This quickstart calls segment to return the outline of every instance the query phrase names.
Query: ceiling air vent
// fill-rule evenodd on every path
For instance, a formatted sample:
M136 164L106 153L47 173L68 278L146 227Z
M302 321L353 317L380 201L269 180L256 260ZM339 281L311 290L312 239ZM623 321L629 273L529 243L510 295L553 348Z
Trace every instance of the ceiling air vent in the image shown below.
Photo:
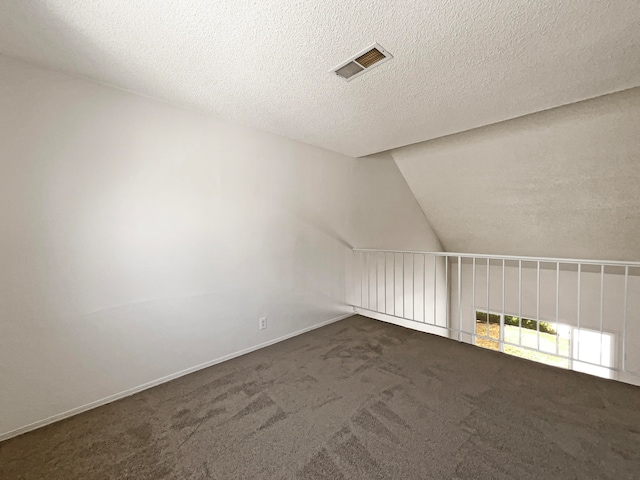
M333 69L330 71L347 81L349 81L380 65L389 59L393 58L391 54L378 44L375 43Z

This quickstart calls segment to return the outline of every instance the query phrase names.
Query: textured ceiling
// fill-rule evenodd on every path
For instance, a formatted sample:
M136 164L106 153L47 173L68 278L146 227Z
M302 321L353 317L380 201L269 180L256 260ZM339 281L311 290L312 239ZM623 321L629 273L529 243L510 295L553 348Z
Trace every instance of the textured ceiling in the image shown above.
M446 251L499 254L640 261L640 87L435 140L392 150L392 155L440 239Z
M429 1L297 0L183 0L179 1L133 0L1 0L0 5L0 52L70 72L149 96L211 112L218 117L249 125L350 155L360 156L457 132L592 97L640 85L640 8L637 0L433 0ZM376 40L396 58L350 83L329 74L328 70Z

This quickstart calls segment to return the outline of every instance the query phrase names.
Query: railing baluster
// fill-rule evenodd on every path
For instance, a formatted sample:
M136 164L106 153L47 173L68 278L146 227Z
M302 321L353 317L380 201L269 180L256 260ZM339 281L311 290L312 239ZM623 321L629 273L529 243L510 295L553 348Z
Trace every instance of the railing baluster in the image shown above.
M363 298L364 270L364 253L362 252L358 252L360 253L359 257L360 261L359 263L360 267L360 283L360 288L361 292L360 301L360 307L362 308L364 307Z
M376 269L375 273L376 283L376 311L379 311L380 307L379 296L379 280L378 276L379 270L379 255L380 254L376 253L375 258L375 265Z
M627 311L628 305L628 281L629 267L625 265L624 286L624 294L623 327L622 352L622 368L623 372L628 373L626 369L626 345L627 323L627 319L628 315Z
M396 315L397 313L396 300L397 302L396 281L396 255L394 251L393 256L393 299L394 297L393 304L393 314Z
M446 324L449 329L451 325L449 311L449 290L450 292L449 283L449 270L448 263L449 265L448 256L445 256L445 289L446 295L445 312Z
M423 287L422 291L423 303L423 323L426 323L426 256L427 255L423 254Z
M433 280L434 278L433 287L433 310L434 315L433 322L434 325L437 325L437 298L436 294L437 288L437 258L434 254L433 258L434 260L433 264L434 266L434 275Z
M486 328L485 333L486 337L491 338L490 333L490 324L489 320L490 316L490 259L487 259L487 301L486 324Z
M537 292L536 315L536 319L537 341L537 349L540 350L540 291L541 287L540 280L540 260L537 263Z
M403 252L402 257L402 295L403 303L402 316L406 318L406 309L405 288L405 255Z
M388 253L384 252L384 313L386 314L388 313L387 306L387 254Z
M472 325L474 342L476 339L476 326L477 322L475 293L476 287L475 288L476 282L476 258L472 256L472 309L473 321Z
M462 342L462 263L461 258L462 257L458 256L458 314L458 340Z
M580 342L581 330L580 326L581 306L581 265L579 262L578 265L577 292L577 329L576 350L576 354L575 356L578 361L580 360Z
M519 260L519 288L518 307L519 337L518 344L522 347L522 260Z
M559 301L560 279L560 264L558 261L556 264L556 324L556 355L559 355L559 338L560 334L559 325Z
M601 265L600 286L600 363L602 366L603 360L603 327L604 305L604 267L605 266Z
M368 252L367 257L367 276L368 296L368 307L370 310L371 306L371 297L370 282L371 278L370 265L370 255Z
M416 320L415 319L416 315L415 314L415 254L412 254L412 319Z
M504 351L504 340L505 318L505 261L503 258L502 263L502 315L500 325L500 335L499 333L501 351Z

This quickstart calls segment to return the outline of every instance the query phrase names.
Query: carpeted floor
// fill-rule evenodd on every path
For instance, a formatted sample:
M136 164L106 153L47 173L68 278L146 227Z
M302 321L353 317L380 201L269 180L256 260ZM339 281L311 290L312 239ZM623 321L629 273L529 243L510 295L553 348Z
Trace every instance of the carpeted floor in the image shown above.
M367 479L623 479L640 478L640 388L545 366L457 342L356 316L21 436L0 444L0 479L14 479Z

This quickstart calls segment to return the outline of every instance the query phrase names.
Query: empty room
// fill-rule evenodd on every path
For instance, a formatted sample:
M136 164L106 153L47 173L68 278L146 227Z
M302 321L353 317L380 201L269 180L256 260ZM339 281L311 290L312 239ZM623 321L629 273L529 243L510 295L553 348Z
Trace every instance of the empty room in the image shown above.
M306 0L135 1L0 0L0 480L219 479L401 479L640 479L640 3L636 0L500 0L366 1Z

